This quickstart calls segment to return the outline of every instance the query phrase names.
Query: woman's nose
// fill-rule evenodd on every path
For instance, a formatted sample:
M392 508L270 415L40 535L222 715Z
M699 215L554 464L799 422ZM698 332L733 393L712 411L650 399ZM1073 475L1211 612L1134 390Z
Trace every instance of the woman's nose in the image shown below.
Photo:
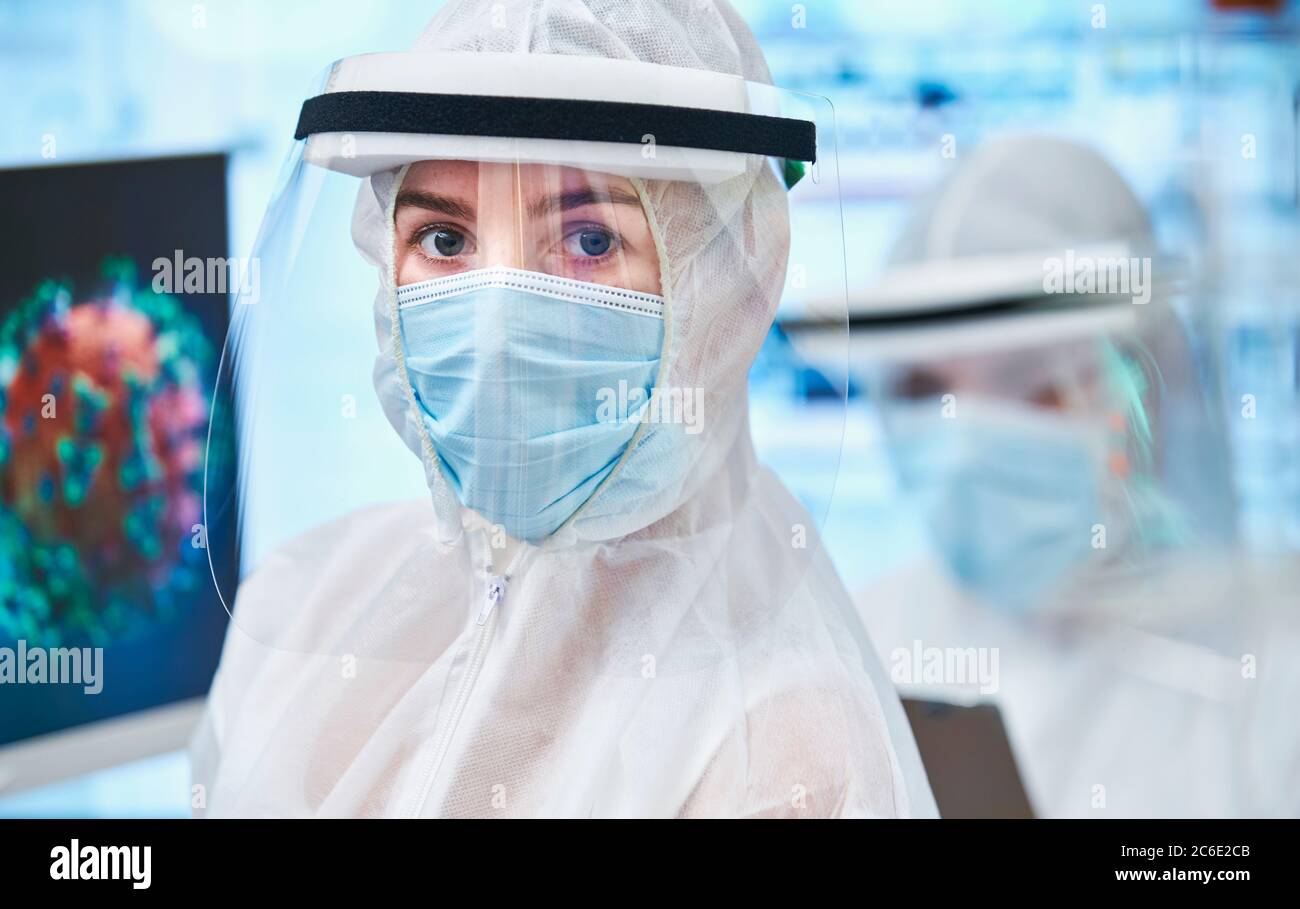
M478 267L491 267L502 266L521 269L527 268L519 211L520 186L518 168L512 165L481 165L478 176Z
M501 266L519 269L528 269L528 262L516 229L484 231L488 235L479 237L479 248L478 263L479 267L497 267Z

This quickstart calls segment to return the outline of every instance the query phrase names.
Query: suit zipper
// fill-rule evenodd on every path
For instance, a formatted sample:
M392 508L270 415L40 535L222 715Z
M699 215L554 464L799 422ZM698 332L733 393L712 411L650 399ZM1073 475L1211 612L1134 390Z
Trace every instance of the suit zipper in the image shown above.
M476 620L477 631L466 672L458 688L446 721L420 777L423 782L409 813L409 817L419 817L428 798L482 667L497 623L498 607L505 598L507 578L490 573L486 579L484 599Z

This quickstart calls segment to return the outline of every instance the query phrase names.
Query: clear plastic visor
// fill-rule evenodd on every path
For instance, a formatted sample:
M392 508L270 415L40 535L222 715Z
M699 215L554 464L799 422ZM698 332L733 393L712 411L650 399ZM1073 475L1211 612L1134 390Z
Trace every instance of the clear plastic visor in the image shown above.
M755 417L758 459L794 467L815 531L829 509L844 431L846 376L830 369L812 407L796 388L812 365L770 335L777 312L816 312L834 339L830 364L847 362L847 318L833 113L826 100L727 77L738 106L815 125L817 163L717 149L678 149L648 137L645 143L432 134L315 133L296 141L253 250L257 279L236 299L215 397L213 424L235 428L240 468L232 481L210 476L204 502L208 513L237 512L241 577L216 579L229 610L242 583L299 546L303 564L335 546L339 565L389 533L396 553L418 531L421 546L444 546L467 521L532 546L622 538L705 492L750 426L747 390L750 369L764 344L777 345L779 356L761 358L767 388L782 399ZM424 658L409 651L410 638L358 641L359 630L332 638L310 628L294 640L295 649ZM253 638L283 645L286 614L251 597L234 619ZM788 451L811 419L822 469L810 476ZM371 592L385 610L423 610L378 587ZM304 598L321 594L321 577L301 577ZM337 64L321 85L339 86ZM411 566L378 566L398 577ZM521 83L519 95L542 91Z

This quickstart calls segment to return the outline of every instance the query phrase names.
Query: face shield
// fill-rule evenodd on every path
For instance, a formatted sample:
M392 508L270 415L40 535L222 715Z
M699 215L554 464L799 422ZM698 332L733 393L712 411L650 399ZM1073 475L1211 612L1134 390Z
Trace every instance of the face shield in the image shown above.
M856 294L851 311L852 361L869 388L904 505L919 511L926 535L952 579L978 600L1015 616L1077 606L1096 598L1068 596L1073 585L1094 583L1101 574L1124 574L1185 546L1218 544L1232 536L1235 521L1217 392L1193 324L1177 314L1186 310L1184 275L1176 264L1158 255L1144 207L1111 164L1087 145L1043 135L1013 133L979 147L913 207L878 281ZM821 327L814 324L805 343L815 349Z
M1195 783L1209 786L1197 809L1229 814L1246 810L1260 716L1274 690L1254 677L1256 654L1272 649L1260 619L1281 590L1269 590L1234 557L1235 516L1224 430L1212 378L1198 362L1196 336L1159 293L1144 305L1125 298L1040 301L933 323L859 325L861 353L874 357L872 389L901 501L920 521L931 557L924 564L948 580L897 606L914 611L915 621L899 620L889 646L924 638L926 644L995 655L1001 664L979 695L1002 706L1031 796L1041 812L1074 815L1108 807L1122 816L1148 814L1151 804L1176 804L1189 775L1167 770L1185 746L1190 760L1203 762ZM927 695L947 699L975 697L973 685L939 684ZM1193 724L1220 738L1212 744L1187 742Z
M964 315L859 320L861 353L874 364L872 385L889 454L904 499L919 512L937 554L960 587L988 607L1017 615L1094 610L1097 579L1139 573L1169 553L1225 542L1233 533L1233 513L1220 425L1185 331L1164 300L1144 307L1124 297L1102 296L1061 301L1047 298Z
M748 434L747 374L780 305L797 306L805 292L840 326L841 352L846 349L843 260L829 102L724 74L638 62L561 54L415 52L352 57L333 64L303 106L292 151L256 242L260 281L235 304L216 397L239 432L239 483L207 489L208 510L238 504L243 575L306 532L386 502L432 499L431 546L450 547L473 522L491 527L492 539L556 550L633 535L700 496ZM256 638L256 619L234 616Z

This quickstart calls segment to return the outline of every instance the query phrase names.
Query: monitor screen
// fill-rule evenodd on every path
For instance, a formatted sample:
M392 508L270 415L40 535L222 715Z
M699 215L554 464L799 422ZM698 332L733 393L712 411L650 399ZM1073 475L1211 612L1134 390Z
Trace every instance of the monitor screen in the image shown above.
M234 489L234 438L228 426L209 426L213 388L228 322L228 281L239 280L237 265L228 258L226 156L197 156L0 170L0 214L7 222L0 250L0 705L0 747L95 721L132 714L206 694L220 653L228 616L214 589L213 574L236 577L237 565L209 562L209 550L233 559L234 509L203 509L205 466L223 489Z

